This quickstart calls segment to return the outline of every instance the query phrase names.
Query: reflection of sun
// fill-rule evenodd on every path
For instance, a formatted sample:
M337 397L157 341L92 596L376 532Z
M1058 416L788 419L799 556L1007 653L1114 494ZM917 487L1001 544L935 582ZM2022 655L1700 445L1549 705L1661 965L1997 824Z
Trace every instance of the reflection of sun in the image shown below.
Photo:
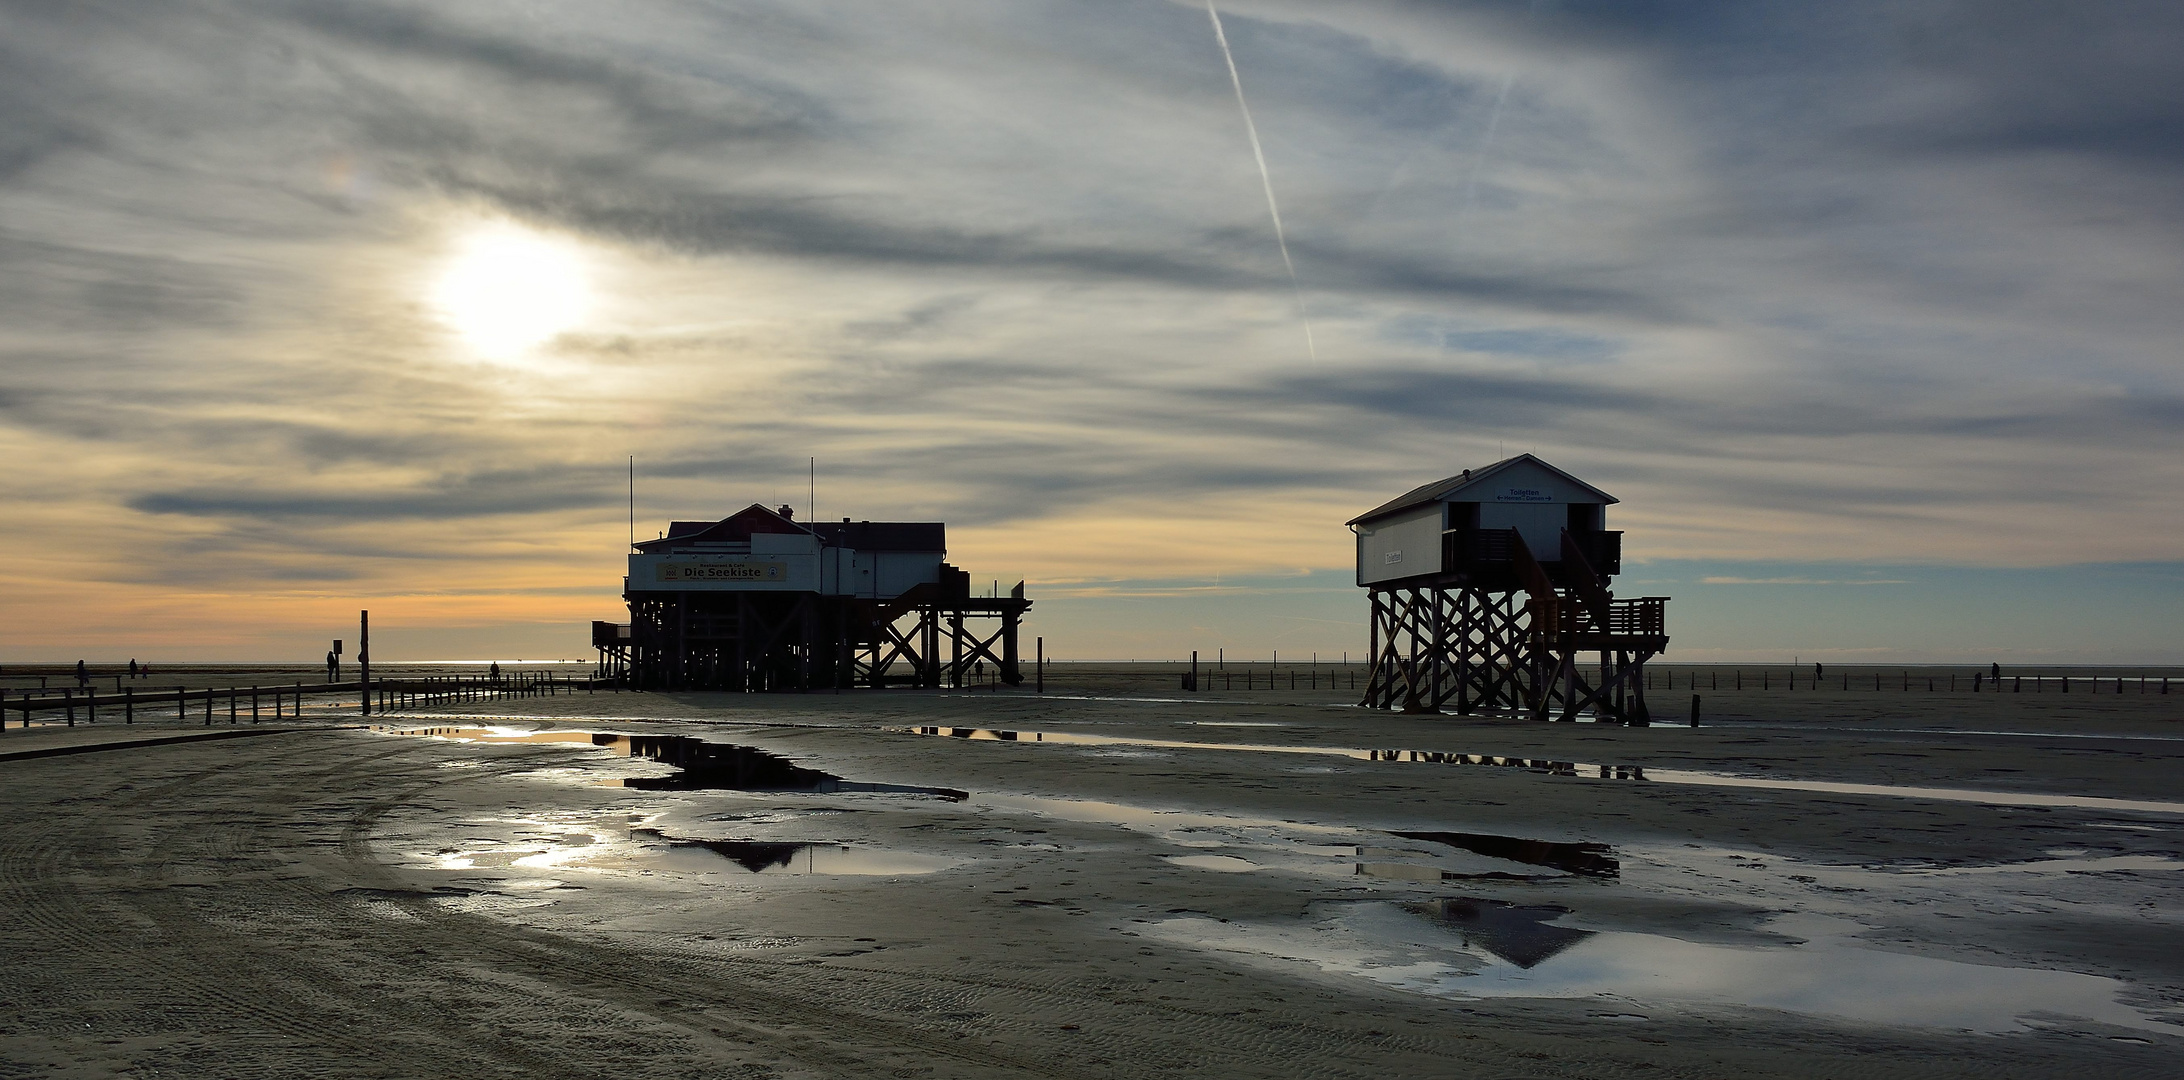
M479 226L462 239L434 285L431 298L442 319L476 352L491 359L508 359L529 350L581 321L589 303L589 291L583 257L569 244L511 223Z

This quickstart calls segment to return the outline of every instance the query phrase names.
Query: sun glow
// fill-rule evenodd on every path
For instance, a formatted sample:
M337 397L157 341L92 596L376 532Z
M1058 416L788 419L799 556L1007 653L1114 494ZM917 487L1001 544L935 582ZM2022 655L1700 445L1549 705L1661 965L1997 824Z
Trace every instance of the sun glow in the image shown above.
M507 360L527 352L582 321L589 307L590 292L583 255L569 243L514 224L502 223L478 227L461 239L434 286L431 299L445 323L475 352L489 359Z

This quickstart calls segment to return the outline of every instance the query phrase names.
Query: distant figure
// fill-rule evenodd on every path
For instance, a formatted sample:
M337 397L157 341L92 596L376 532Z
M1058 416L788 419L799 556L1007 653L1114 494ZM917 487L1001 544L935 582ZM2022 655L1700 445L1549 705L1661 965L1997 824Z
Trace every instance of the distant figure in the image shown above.
M336 655L330 651L326 654L327 682L335 681L338 671L338 661Z
M128 675L129 679L134 680L139 677L139 666L136 658L131 658L128 664Z
M1824 668L1823 664L1816 662L1814 666L1814 675L1816 682L1824 676Z
M499 683L501 679L501 673L496 660L491 665L489 671L490 680L494 683Z
M1990 677L1999 684L2000 672L1999 662L1990 664Z
M76 678L79 686L89 686L89 677L86 662L79 659L75 666Z

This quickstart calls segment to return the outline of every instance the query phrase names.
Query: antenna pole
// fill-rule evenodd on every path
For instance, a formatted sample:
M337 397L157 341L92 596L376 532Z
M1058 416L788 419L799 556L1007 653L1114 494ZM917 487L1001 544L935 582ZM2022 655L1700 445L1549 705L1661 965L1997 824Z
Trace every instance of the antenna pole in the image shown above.
M815 457L810 457L808 463L807 517L811 522L816 523L815 498Z
M634 454L629 457L629 546L634 549Z

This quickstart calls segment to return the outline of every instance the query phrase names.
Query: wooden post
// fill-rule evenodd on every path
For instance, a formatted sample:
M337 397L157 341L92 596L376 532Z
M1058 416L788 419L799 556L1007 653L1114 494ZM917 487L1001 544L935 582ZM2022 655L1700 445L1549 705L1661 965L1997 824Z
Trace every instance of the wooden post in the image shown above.
M1699 726L1701 707L1701 696L1693 693L1691 701L1690 725L1693 729Z
M960 688L963 684L963 614L959 607L950 613L949 624L952 651L949 672L949 680L952 687Z
M124 688L125 724L133 724L134 703L133 698L133 686ZM4 727L4 723L0 723L0 727Z
M360 636L357 656L360 674L360 707L362 715L368 716L372 713L369 647L369 610L360 610Z
M259 687L253 685L252 690L252 703L251 716L254 725L260 723L260 694Z

